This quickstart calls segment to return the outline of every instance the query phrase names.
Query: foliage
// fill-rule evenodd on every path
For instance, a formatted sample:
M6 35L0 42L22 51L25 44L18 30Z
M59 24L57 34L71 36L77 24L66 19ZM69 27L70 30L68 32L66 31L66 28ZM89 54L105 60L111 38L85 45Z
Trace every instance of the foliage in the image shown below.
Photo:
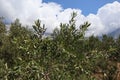
M3 80L101 80L99 79L106 80L111 80L115 79L115 75L118 69L116 64L120 62L119 55L120 57L120 37L116 40L110 36L104 35L103 36L101 40L97 37L93 36L91 36L87 38L85 37L85 33L87 29L90 25L90 23L86 22L83 24L77 27L75 18L77 14L73 12L70 19L69 23L64 23L66 24L60 23L60 28L56 28L53 32L50 37L44 37L45 32L46 30L45 25L42 25L40 20L36 20L34 25L33 26L33 30L31 30L26 27L22 26L22 25L17 18L15 22L11 23L10 28L9 30L6 30L6 26L2 20L0 18L0 79Z

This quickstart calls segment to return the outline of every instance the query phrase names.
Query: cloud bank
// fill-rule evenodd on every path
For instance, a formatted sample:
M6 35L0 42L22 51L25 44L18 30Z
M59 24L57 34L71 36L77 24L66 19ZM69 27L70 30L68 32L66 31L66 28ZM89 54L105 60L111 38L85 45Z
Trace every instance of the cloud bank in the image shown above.
M92 13L87 16L85 16L83 15L81 10L79 9L73 9L71 8L63 9L61 5L53 2L47 3L43 3L42 0L0 0L0 16L1 16L5 17L6 21L11 22L15 20L17 18L19 18L22 24L27 25L25 24L32 25L36 19L40 19L46 26L47 28L47 32L52 32L52 31L54 28L59 26L59 23L67 23L69 21L71 14L73 11L77 12L78 16L77 14L76 21L77 19L76 25L78 26L86 21L89 21L91 24L90 28L89 26L87 33L86 31L86 36L95 35L100 35L109 33L119 28L120 28L120 3L116 1L112 3L109 3L105 5L98 9L97 14L92 14Z

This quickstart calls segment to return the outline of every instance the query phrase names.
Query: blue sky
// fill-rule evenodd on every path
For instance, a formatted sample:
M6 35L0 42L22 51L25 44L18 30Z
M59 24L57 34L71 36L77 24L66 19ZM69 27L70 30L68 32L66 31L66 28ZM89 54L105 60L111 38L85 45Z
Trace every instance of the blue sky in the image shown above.
M88 15L90 13L96 14L97 10L104 5L108 3L112 3L112 2L116 1L120 2L120 0L43 0L43 2L48 2L46 3L50 2L54 2L61 5L62 7L66 9L67 8L72 8L81 9L83 14L86 15Z

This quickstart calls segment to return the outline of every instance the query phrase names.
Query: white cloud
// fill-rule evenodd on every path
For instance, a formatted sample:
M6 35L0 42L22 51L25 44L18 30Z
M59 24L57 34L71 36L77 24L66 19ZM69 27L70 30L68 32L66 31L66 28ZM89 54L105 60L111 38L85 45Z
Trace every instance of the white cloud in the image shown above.
M47 27L47 31L50 32L56 27L58 27L60 22L64 23L68 23L69 20L72 12L74 11L78 14L76 18L77 22L76 23L77 26L85 22L85 21L89 21L91 24L91 25L88 29L90 30L85 34L88 36L92 34L97 35L102 35L102 34L111 32L119 28L120 28L120 3L116 1L112 3L109 3L100 8L97 12L97 14L90 14L87 16L85 16L83 15L81 10L79 9L71 9L73 8L63 9L59 4L51 2L49 3L43 3L42 0L9 0L0 0L0 16L4 16L7 20L12 21L13 21L17 18L19 18L21 22L25 25L26 24L30 25L33 24L36 19L40 19L46 26Z
M110 31L112 31L116 29L120 28L120 18L119 20L120 16L120 3L116 1L111 4L107 4L98 10L97 16L99 16L101 20L105 27L104 29L106 30L106 34L107 33Z
M4 16L5 18L10 20L13 21L17 18L18 18L22 21L20 22L25 22L23 23L28 22L37 15L38 15L38 11L36 10L38 10L40 5L41 5L42 1L38 0L33 0L35 1L31 0L18 0L20 1L12 0L0 0L0 16ZM32 15L34 16L32 17L31 18ZM36 14L34 15L32 14Z
M103 31L105 27L104 24L103 25L99 16L98 18L98 16L93 14L89 14L86 18L91 24L90 28L89 26L88 29L89 30L86 34L86 36L95 35L100 35L105 33L105 31Z
M95 35L98 35L107 34L111 32L116 30L116 29L120 28L120 18L119 20L120 16L120 3L116 1L112 3L109 3L105 5L98 10L97 14L90 14L86 17L89 22L91 22L91 26L89 28L90 31L87 32L87 35L91 35L88 33L91 33Z

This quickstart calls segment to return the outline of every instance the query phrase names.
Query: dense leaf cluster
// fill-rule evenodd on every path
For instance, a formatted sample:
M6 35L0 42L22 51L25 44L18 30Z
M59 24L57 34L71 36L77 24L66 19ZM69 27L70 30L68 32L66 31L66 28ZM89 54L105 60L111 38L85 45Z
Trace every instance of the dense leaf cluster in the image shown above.
M119 74L118 70L120 70L120 66L118 66L120 62L120 37L117 39L113 39L115 38L105 35L104 34L100 40L98 37L92 36L86 38L85 36L85 32L90 25L87 21L83 24L78 27L80 28L76 28L75 21L76 13L73 13L71 19L68 23L64 24L60 23L60 29L56 28L50 36L45 37L44 35L46 30L45 25L41 25L41 24L40 20L35 21L35 23L32 30L27 28L27 27L22 26L18 19L15 20L15 22L11 23L10 28L6 30L6 26L0 18L0 80L115 80L119 77L117 75Z

